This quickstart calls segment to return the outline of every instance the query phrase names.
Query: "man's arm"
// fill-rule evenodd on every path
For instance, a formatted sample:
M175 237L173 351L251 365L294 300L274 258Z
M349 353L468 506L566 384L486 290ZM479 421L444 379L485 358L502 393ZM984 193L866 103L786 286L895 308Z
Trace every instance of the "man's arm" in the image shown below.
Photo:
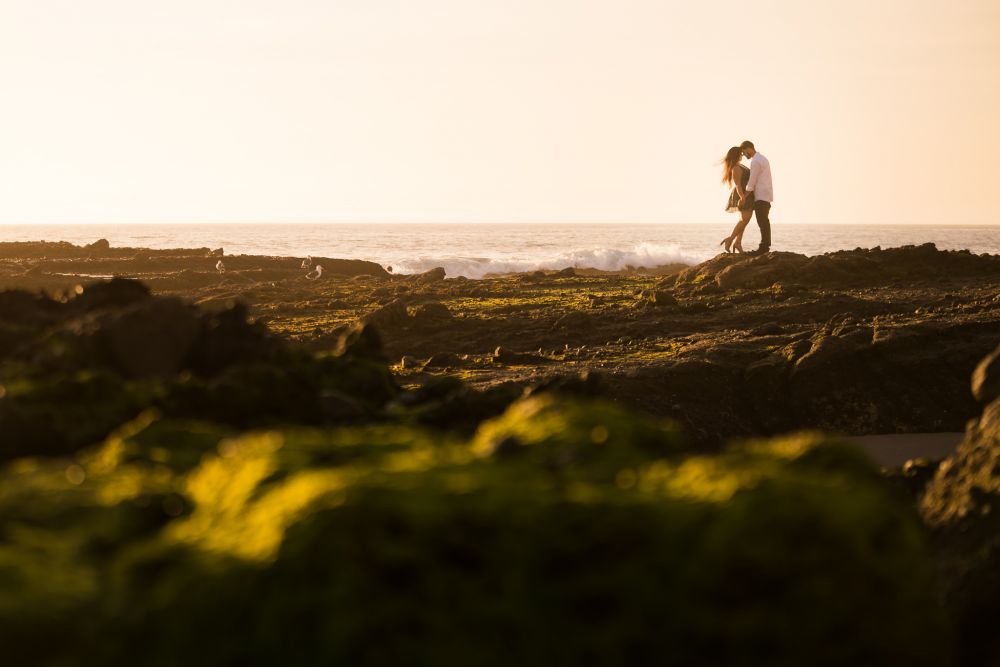
M761 169L758 161L751 160L750 174L746 190L747 193L755 191L754 190L760 175Z

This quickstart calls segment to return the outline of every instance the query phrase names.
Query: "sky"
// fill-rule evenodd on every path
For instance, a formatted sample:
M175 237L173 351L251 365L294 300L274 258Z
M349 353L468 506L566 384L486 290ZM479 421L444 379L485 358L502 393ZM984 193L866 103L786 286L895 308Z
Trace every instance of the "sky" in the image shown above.
M726 194L718 162L729 147L749 138L771 162L775 189L771 221L794 223L1000 224L1000 3L996 0L759 0L750 2L665 0L0 0L0 223L405 222L724 222Z

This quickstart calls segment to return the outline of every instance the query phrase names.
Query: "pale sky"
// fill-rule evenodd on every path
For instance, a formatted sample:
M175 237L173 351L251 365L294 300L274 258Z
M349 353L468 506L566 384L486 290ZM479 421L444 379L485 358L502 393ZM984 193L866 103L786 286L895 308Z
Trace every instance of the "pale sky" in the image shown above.
M666 0L0 0L0 223L259 222L729 222L717 163L728 147L750 138L771 161L775 187L773 222L1000 224L1000 0L760 0L747 2Z

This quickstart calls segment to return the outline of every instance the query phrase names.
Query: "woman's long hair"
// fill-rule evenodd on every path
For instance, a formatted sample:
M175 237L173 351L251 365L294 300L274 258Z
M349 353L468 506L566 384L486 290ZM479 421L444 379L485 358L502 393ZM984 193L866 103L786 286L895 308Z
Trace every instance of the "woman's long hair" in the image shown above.
M740 147L734 146L729 149L725 157L722 161L723 169L723 173L722 182L731 185L735 184L735 171L742 158L742 152Z

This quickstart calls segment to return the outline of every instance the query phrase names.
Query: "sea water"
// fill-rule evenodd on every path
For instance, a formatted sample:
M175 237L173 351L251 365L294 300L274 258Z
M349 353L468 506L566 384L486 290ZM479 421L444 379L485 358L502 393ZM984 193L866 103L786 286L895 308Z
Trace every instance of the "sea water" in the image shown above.
M616 270L681 263L694 264L721 252L720 240L730 232L732 224L295 224L203 224L175 225L0 225L0 241L66 241L83 245L104 237L114 246L161 248L196 247L223 248L227 254L254 254L304 257L308 255L364 259L392 267L396 273L414 273L440 266L451 276L478 278L488 274L571 267ZM967 249L975 253L1000 254L1000 226L854 225L813 225L772 223L772 249L813 255L836 250L935 243L939 249ZM759 232L752 221L743 240L744 249L753 249L759 241Z

